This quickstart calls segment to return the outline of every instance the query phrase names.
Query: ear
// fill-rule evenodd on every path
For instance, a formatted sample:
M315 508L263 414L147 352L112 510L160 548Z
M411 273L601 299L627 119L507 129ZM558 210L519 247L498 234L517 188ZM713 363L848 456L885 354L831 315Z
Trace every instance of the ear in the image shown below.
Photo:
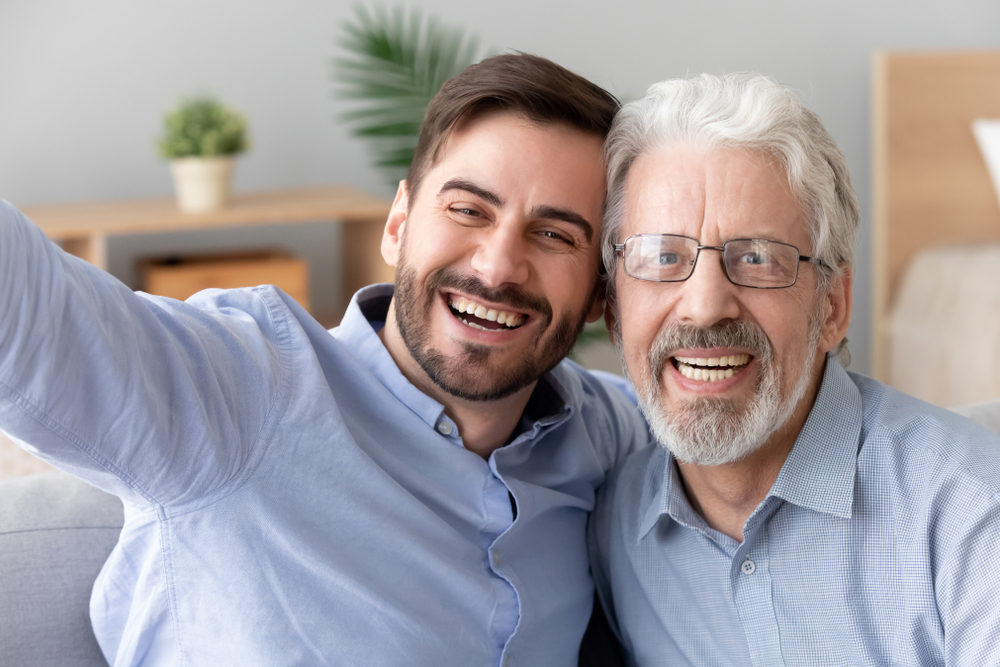
M592 323L597 321L604 315L605 307L605 289L601 281L595 288L594 293L591 297L592 301L586 317L587 323Z
M846 335L849 327L852 307L852 288L853 276L850 268L843 267L841 276L834 279L825 296L825 318L823 323L820 344L820 351L825 353L836 348Z
M406 221L408 208L408 190L406 180L401 180L384 229L381 245L381 253L386 263L393 267L397 266L404 226Z
M617 306L614 299L606 294L604 302L604 319L608 332L609 338L612 344L617 345L618 343L615 338L617 315Z

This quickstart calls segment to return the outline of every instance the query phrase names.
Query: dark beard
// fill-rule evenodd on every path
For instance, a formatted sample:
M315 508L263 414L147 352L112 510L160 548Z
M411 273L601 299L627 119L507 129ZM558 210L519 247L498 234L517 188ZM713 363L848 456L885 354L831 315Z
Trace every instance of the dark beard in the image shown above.
M412 357L437 386L452 396L471 401L492 401L507 397L528 386L557 365L570 351L586 321L586 310L574 319L569 312L553 326L551 305L546 300L513 287L489 290L477 279L470 276L461 276L447 268L432 275L422 295L418 295L415 272L406 266L404 259L400 257L394 296L396 323L402 339ZM441 288L449 288L480 299L509 305L515 309L535 312L542 321L536 341L526 347L526 355L511 368L499 368L490 362L494 351L490 346L466 343L462 354L449 358L430 347L428 319L438 293ZM543 342L544 333L552 328L547 342Z

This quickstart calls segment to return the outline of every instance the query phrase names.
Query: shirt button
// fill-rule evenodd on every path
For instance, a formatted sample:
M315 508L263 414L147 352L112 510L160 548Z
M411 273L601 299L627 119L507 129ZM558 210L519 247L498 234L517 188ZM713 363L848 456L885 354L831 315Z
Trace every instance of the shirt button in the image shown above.
M492 551L492 562L495 567L499 567L501 563L501 556L499 551ZM508 658L509 660L509 655Z
M755 563L748 557L743 563L741 567L743 573L749 575L754 573L756 568Z
M449 422L445 421L441 421L437 426L437 430L442 434L447 436L451 434L453 430L452 426Z

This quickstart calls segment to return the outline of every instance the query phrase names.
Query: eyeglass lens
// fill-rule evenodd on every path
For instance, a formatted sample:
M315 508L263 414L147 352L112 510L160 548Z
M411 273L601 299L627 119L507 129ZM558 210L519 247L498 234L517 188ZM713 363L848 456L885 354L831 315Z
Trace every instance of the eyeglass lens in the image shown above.
M766 288L786 287L794 284L797 275L799 256L798 249L791 245L759 239L729 240L724 244L723 263L727 275L731 282L742 286ZM698 242L687 237L659 234L645 234L628 237L625 242L624 257L624 267L627 274L638 279L666 282L684 281L692 274L699 253Z

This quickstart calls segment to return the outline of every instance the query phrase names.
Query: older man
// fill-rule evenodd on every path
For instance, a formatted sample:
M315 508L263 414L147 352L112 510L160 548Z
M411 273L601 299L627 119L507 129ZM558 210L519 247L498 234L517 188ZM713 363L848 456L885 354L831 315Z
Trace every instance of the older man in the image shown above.
M845 336L850 318L853 247L859 213L845 158L819 120L793 93L765 77L741 74L663 82L621 112L605 146L609 162L608 263L614 289L615 337L642 407L662 446L633 455L614 475L591 527L597 579L608 612L634 665L979 665L996 663L1000 628L994 557L1000 538L1000 440L972 423L843 369Z
M106 274L60 251L10 205L0 203L0 424L54 464L122 498L127 512L121 539L94 588L90 615L102 650L113 665L574 665L593 601L584 527L598 486L616 459L647 441L645 424L625 397L571 363L560 364L584 323L603 310L598 275L604 172L599 152L618 103L599 87L540 57L506 54L474 66L445 85L428 110L414 163L394 202L385 230L382 254L397 268L398 284L368 287L356 294L340 327L329 332L274 287L201 293L185 303L133 293Z

